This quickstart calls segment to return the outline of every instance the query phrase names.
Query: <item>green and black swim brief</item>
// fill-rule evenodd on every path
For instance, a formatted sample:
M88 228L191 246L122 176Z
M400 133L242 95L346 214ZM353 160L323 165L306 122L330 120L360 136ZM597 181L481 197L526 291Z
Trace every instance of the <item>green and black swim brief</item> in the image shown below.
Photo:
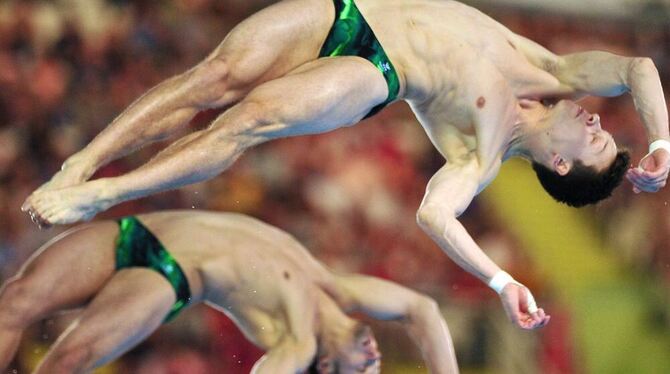
M134 216L130 216L117 220L120 232L116 242L116 270L134 267L143 267L151 269L162 275L172 286L176 294L176 301L164 321L170 321L189 303L191 296L189 285L186 277L182 269L173 257L153 234Z
M385 101L371 109L365 118L372 116L396 99L399 93L400 83L396 70L368 24L356 6L353 0L334 0L336 14L334 23L320 52L320 57L349 56L358 56L369 60L383 75L388 85L388 95Z

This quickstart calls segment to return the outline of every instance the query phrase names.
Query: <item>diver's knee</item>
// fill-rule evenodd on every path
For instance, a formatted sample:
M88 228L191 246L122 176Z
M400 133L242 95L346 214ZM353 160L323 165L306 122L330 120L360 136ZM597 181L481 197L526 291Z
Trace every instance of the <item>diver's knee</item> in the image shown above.
M193 102L193 104L205 109L211 107L215 107L226 104L233 99L229 93L231 90L231 72L229 61L222 56L217 58L209 58L203 61L190 70L186 72L179 78L186 82L182 87L188 92L188 96Z
M0 292L0 324L5 327L22 328L32 323L34 318L38 313L37 309L43 301L31 279L22 277L16 277L5 284Z
M245 138L252 137L258 134L260 129L280 122L276 111L270 102L245 99L232 108L219 119L213 123L210 129L219 139L239 138Z
M215 57L206 59L196 66L192 72L195 79L207 84L224 84L229 83L231 70L229 60L223 56L217 56Z
M57 347L45 360L40 366L37 373L67 374L89 372L91 364L90 362L92 355L92 351L88 345L80 344L75 346L65 346Z

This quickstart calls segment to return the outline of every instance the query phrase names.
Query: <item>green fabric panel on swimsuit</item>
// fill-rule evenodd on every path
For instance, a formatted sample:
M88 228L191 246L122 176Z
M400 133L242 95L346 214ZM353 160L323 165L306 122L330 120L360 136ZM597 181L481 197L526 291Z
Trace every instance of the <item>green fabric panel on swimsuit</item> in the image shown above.
M164 321L170 321L189 303L191 296L188 282L182 269L173 257L158 240L136 217L130 216L118 220L120 232L116 242L116 270L134 267L144 267L152 269L165 277L172 286L176 294L176 301Z
M359 56L372 62L383 75L387 83L389 93L387 99L381 104L375 106L365 118L372 116L396 99L399 93L400 84L396 70L371 29L356 6L353 0L334 0L336 12L335 21L321 50L320 57L347 56Z

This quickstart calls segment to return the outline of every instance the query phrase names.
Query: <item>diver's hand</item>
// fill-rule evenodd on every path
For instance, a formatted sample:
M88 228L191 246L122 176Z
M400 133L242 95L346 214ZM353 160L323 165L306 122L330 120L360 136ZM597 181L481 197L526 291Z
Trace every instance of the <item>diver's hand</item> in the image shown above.
M656 192L666 185L666 183L670 169L670 154L667 150L660 148L645 156L640 162L637 168L630 168L627 172L626 177L633 185L633 190L635 193L644 192Z
M530 330L540 328L548 324L551 317L545 314L543 308L537 308L533 297L529 290L524 286L516 282L506 284L500 296L504 308L507 315L513 324L523 329Z

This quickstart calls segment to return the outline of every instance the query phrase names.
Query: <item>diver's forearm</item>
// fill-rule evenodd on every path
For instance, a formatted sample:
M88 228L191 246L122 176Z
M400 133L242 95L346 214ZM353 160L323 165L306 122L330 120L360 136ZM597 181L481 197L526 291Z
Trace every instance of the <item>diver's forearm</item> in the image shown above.
M637 58L632 61L629 71L628 85L635 104L636 109L641 119L646 130L649 143L659 139L665 139L670 140L670 136L668 128L668 112L661 83L658 72L652 60L647 58Z
M429 209L419 213L419 221L421 226L428 234L452 260L462 268L486 283L497 273L501 270L481 249L475 242L458 220L454 216L434 210Z
M436 303L432 301L421 302L408 318L408 332L421 351L427 367L432 374L453 374L458 373L458 367L453 344L447 325Z

